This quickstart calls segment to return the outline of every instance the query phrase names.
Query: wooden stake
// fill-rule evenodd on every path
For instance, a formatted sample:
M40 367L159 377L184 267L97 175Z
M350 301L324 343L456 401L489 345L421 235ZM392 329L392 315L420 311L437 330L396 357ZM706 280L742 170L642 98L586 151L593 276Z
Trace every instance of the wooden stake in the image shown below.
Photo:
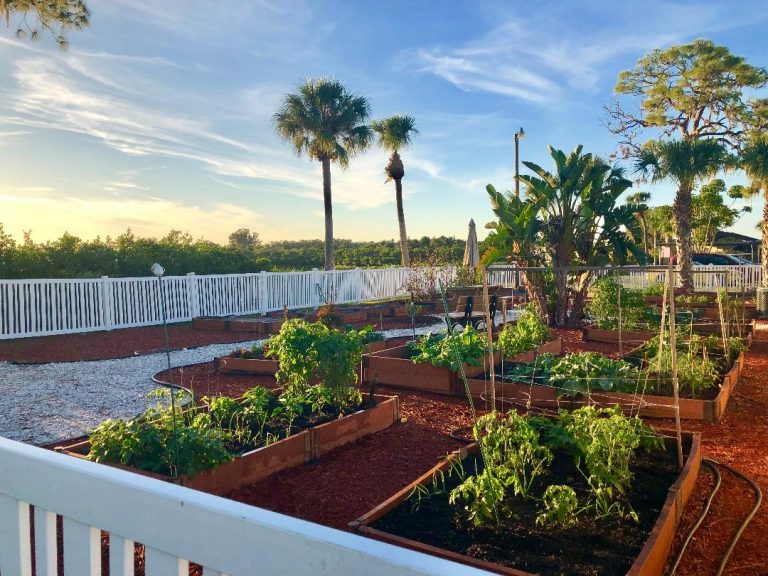
M668 288L670 279L670 273L669 270L665 273L664 286L662 298L661 318L660 327L659 345L658 348L658 365L657 370L660 376L661 375L662 369L662 355L664 344L666 324L666 312ZM674 288L673 293L674 295Z
M671 294L670 303L670 336L671 358L671 364L673 383L674 404L675 410L675 424L677 436L677 447L679 467L682 470L684 466L684 461L682 443L682 433L680 415L679 390L679 384L677 366L676 331L675 302L674 293L675 277L675 273L670 263L669 272L671 276L670 287Z
M618 346L619 356L623 356L622 335L622 320L621 297L621 284L619 281L617 284L617 295L618 317Z
M483 294L485 318L488 346L491 382L491 399L492 411L496 411L495 367L493 345L493 326L490 314L489 295L488 288L487 275L485 266L481 266L482 277L483 281Z
M288 308L286 304L284 304L283 307L283 321L287 321L288 319Z

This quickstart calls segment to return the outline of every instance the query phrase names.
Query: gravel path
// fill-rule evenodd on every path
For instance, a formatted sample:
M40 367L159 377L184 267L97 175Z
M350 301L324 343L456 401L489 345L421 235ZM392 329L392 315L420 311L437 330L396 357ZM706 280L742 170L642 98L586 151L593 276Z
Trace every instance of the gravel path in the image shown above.
M142 412L147 406L146 395L157 387L150 381L153 375L166 367L165 353L111 360L23 365L0 362L0 436L35 444L48 443L85 434L106 418L129 417ZM236 348L250 346L257 341L236 343L218 344L171 352L171 362L173 367L209 361L215 356L226 355ZM411 329L386 330L386 338L412 335ZM441 328L441 324L436 317L436 324L416 329L418 335Z

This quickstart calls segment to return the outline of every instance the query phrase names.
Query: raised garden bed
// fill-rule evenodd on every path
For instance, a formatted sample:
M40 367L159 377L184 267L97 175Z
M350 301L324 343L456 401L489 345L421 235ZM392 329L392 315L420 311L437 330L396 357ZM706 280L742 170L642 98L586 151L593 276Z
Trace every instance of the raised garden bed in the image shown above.
M275 374L279 369L279 365L277 361L272 359L262 359L238 358L230 355L222 357L214 357L213 362L215 369L226 373L253 374Z
M558 355L562 354L562 338L559 337L542 344L534 351L533 350L517 354L511 358L505 360L517 363L529 363L534 361L537 354L551 353Z
M377 384L447 395L464 395L464 389L459 374L443 367L438 367L425 363L412 363L411 358L411 351L408 346L399 346L364 356L364 371L363 381L369 383L376 379ZM472 366L464 363L464 371L468 378L484 374L485 366ZM496 352L494 356L494 362L498 364L501 360L501 352Z
M255 335L265 335L278 333L283 322L282 318L274 318L270 317L258 318L243 318L229 317L225 318L211 317L200 317L192 319L192 327L197 330L212 330L230 332L244 332L251 333Z
M576 548L599 548L611 552L622 549L623 541L612 541L614 533L604 534L602 539L585 537L578 531L578 527L564 530L561 534L548 533L541 539L530 536L531 544L527 545L528 534L526 525L521 527L521 534L511 536L504 542L469 542L474 532L462 533L442 518L438 527L438 518L425 512L418 525L407 520L413 516L406 514L407 501L421 487L430 487L439 475L447 474L454 461L467 459L475 455L479 449L476 444L458 451L393 496L350 524L350 529L371 538L455 561L495 573L518 576L531 576L529 572L461 553L460 548L473 554L487 557L496 554L514 556L510 563L514 563L518 556L524 557L537 573L560 574L568 567L568 573L595 573L605 566L599 550L592 554L596 565L577 572L573 557L569 556L567 550ZM636 556L632 553L627 573L633 576L661 576L672 545L676 528L683 510L694 488L701 463L701 442L699 433L683 432L683 438L688 451L683 469L669 487L659 506L652 504L643 516L652 522L648 535ZM675 439L666 438L665 468L676 467ZM432 540L431 545L403 535L396 535L395 530L404 533L419 533L422 540ZM650 470L644 470L643 480L653 482L653 465ZM656 509L660 510L654 522L650 516ZM442 548L448 541L452 542L454 549ZM640 486L635 492L642 493L644 487Z
M615 344L619 342L619 331L599 328L594 324L583 329L582 334L583 341ZM657 334L652 332L622 330L621 337L622 342L645 342Z
M255 483L279 471L311 461L335 448L355 441L367 435L382 431L400 420L398 397L376 396L377 405L324 424L307 429L271 444L246 453L211 470L204 471L191 478L184 476L174 478L114 464L107 464L136 473L217 495L224 495L245 485ZM87 440L61 443L53 449L84 460L90 449L90 444Z
M574 397L560 397L561 390L556 387L525 383L505 382L496 381L496 396L513 405L552 409L562 408L571 409L590 404L601 406L620 405L625 412L636 413L639 407L641 416L652 418L675 418L674 399L670 396L643 394L642 399L632 394L617 392L591 392L588 396L582 395ZM681 398L679 402L681 419L698 420L717 423L721 420L734 387L738 384L744 361L744 353L741 353L724 377L716 396L711 399L695 399ZM484 379L470 379L468 383L473 395L487 394L489 383Z

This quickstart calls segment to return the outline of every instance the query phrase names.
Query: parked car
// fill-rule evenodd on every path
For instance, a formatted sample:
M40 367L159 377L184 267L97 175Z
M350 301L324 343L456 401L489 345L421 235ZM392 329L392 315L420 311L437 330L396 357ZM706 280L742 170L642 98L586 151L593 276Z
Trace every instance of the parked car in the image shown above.
M746 263L742 259L728 254L706 253L693 253L692 256L693 264L696 265L731 266L738 265L743 265Z

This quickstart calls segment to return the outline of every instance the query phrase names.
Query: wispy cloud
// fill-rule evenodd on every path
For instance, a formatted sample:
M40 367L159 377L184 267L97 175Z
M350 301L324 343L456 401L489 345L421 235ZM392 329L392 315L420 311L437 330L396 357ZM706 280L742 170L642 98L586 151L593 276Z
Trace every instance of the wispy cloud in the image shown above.
M605 73L604 65L617 57L629 54L641 54L654 47L662 46L714 30L743 23L743 19L732 15L723 7L699 7L695 10L673 3L654 1L634 6L596 2L581 4L559 3L538 7L535 16L508 15L491 30L459 46L422 47L416 50L410 60L415 70L436 75L465 91L489 92L543 105L566 99L570 88L588 92L596 90ZM575 18L574 10L581 11L580 17L589 18L592 10L596 21L611 12L612 25L591 28L570 26ZM637 21L643 21L643 27L637 27ZM609 74L613 77L617 71L611 70Z

